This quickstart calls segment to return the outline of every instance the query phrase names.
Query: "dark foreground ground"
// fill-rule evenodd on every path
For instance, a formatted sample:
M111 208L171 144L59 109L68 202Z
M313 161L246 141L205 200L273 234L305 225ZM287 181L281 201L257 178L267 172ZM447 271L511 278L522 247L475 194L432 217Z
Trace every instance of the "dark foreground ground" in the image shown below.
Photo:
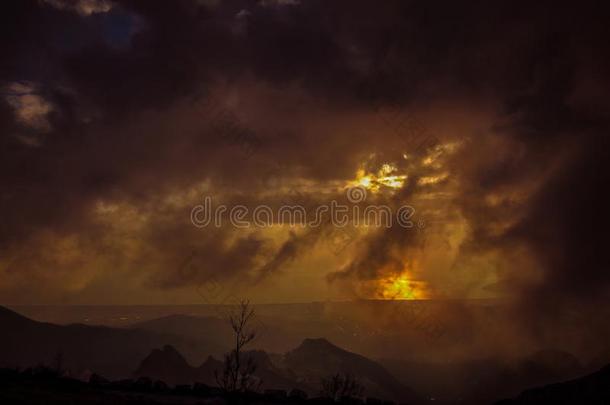
M263 393L251 393L235 395L223 393L219 389L201 384L170 387L160 381L154 382L148 379L114 381L110 382L92 381L88 383L69 378L60 377L51 370L27 370L22 372L8 369L0 369L0 404L64 405L69 404L105 405L163 404L261 404L360 404L365 403L369 404L390 405L394 403L370 398L365 401L345 397L337 403L327 398L307 398L303 392L297 390L290 392L279 390L268 390Z
M0 404L63 404L110 404L114 405L131 404L279 404L381 404L390 405L394 403L371 398L363 399L343 398L335 403L327 398L307 398L304 392L296 390L289 392L278 390L268 390L263 393L254 393L231 395L222 392L216 388L200 384L169 387L160 381L154 382L148 379L128 380L109 382L93 377L89 383L62 377L50 369L29 369L23 372L7 369L0 369ZM527 390L517 397L497 402L496 405L542 405L546 404L561 405L575 404L584 405L610 405L610 365L592 374L577 379Z

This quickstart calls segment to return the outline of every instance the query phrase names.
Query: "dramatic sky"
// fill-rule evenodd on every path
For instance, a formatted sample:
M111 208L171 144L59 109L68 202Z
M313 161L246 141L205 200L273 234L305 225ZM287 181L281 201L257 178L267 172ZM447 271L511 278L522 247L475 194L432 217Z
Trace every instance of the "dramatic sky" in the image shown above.
M7 304L152 304L222 302L229 292L261 302L293 302L363 298L507 298L531 308L556 310L558 305L594 307L608 300L610 277L608 262L608 109L610 25L602 2L437 1L269 0L114 1L106 0L7 0L0 3L0 302ZM346 188L357 185L366 190L366 203L414 207L413 227L293 226L276 219L269 227L193 226L190 211L209 195L215 204L276 207L299 204L311 209L334 200L346 202Z

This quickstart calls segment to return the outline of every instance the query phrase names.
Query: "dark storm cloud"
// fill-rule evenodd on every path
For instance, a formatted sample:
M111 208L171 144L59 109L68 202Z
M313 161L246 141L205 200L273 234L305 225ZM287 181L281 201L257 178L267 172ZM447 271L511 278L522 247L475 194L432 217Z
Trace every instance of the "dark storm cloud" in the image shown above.
M404 253L418 245L418 235L416 226L406 227L394 221L390 227L382 227L368 237L364 242L363 250L344 268L337 272L332 272L327 276L330 282L347 278L359 278L363 280L374 280L382 276L390 274L400 274L404 268ZM414 191L415 178L409 184L394 196L383 202L384 206L392 207L392 212L398 212L398 208L406 202L410 201Z
M425 2L303 1L299 2L209 1L118 1L89 15L61 2L3 1L0 28L2 99L0 103L0 167L2 223L0 248L7 257L39 231L48 229L61 234L96 232L89 212L99 199L143 206L163 195L207 179L215 186L242 190L254 202L271 167L282 167L270 177L344 180L376 143L388 153L395 149L396 135L389 130L365 137L354 131L319 131L308 121L314 105L330 115L348 112L357 115L379 108L433 106L448 99L477 113L490 99L500 105L497 122L484 135L474 134L449 167L462 186L454 201L473 231L462 250L464 257L483 251L526 246L544 270L543 280L533 289L514 282L514 273L505 274L510 286L534 300L569 295L578 299L591 291L602 295L609 288L607 255L602 254L607 226L607 202L600 194L607 182L606 165L608 118L602 86L608 84L607 15L601 2L574 3L542 2ZM317 243L318 234L293 235L259 268L254 260L266 250L266 240L246 236L227 248L228 234L220 231L204 238L182 222L152 221L143 238L165 268L151 270L155 286L173 287L199 281L213 267L234 275L255 267L270 275ZM250 105L219 127L214 117L225 108L213 92L227 83L238 86L244 78L268 86L289 99L296 85L308 98L305 104L275 105L275 115ZM337 277L374 278L376 270L388 265L401 267L395 251L418 244L418 236L397 227L376 234ZM521 207L505 203L490 208L483 203L486 194L532 187L532 197ZM15 83L30 83L34 93L20 104L8 102L6 94ZM201 251L197 273L180 266L194 251ZM24 108L22 116L47 120L48 131L17 118ZM420 192L411 183L400 195L408 199ZM510 219L514 222L500 233L490 226ZM284 116L302 118L297 123L283 123ZM331 121L320 113L310 121ZM243 156L242 143L252 150ZM235 135L235 128L252 136ZM439 122L446 111L438 109Z

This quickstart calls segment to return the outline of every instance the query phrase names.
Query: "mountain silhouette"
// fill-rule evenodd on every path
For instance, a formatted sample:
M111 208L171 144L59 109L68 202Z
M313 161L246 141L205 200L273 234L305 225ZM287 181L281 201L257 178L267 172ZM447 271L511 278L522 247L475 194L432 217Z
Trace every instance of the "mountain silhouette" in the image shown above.
M66 325L57 325L34 321L4 307L0 308L0 367L15 367L24 368L41 364L54 365L58 358L63 362L62 366L67 369L71 369L74 375L92 370L108 378L116 379L128 377L146 355L156 347L161 347L168 343L187 346L186 342L178 336L137 329L122 329L78 324Z
M212 356L208 356L208 357L199 367L197 371L198 381L210 385L216 385L216 380L215 376L216 372L222 370L223 366L223 362L217 359Z
M131 328L179 336L191 342L189 346L181 347L180 350L187 359L197 359L209 354L219 358L232 348L233 331L228 323L219 312L218 316L207 316L176 314L161 317L133 324ZM257 324L259 333L256 340L256 347L263 350L272 351L287 351L299 344L304 336L316 335L315 331L323 330L325 328L303 327L307 322L302 321L296 324L281 317L262 316L257 314L257 320L263 323ZM206 353L196 351L200 347L205 347ZM264 328L268 328L274 333L264 333ZM260 326L264 323L264 327Z
M154 349L142 362L134 374L134 378L145 377L155 380L161 380L171 385L201 383L213 386L217 385L215 376L216 372L222 373L224 363L210 355L199 367L192 367L181 354L173 347L167 345L160 349ZM274 365L266 352L258 350L247 351L242 354L245 362L249 357L253 359L257 366L255 375L264 382L265 387L277 389L305 388L290 373L280 369Z
M297 348L287 353L284 358L284 365L295 372L300 378L312 383L317 383L323 378L335 373L348 373L358 378L365 387L368 395L377 396L415 403L420 402L420 398L409 388L402 384L380 364L363 356L345 350L322 338L315 339L307 338Z
M523 358L513 360L507 363L493 365L487 369L487 372L475 378L481 382L474 387L470 387L464 395L467 400L474 403L489 403L501 398L511 397L528 388L576 378L584 373L583 367L575 356L567 352L554 349L547 349L537 351Z
M530 389L526 390L514 399L508 399L497 402L496 405L543 405L547 404L560 405L576 404L587 405L601 405L610 403L610 365L607 365L598 371L583 377L568 381Z
M151 353L143 360L134 374L137 377L143 376L153 378L156 380L160 380L168 384L173 385L185 383L192 383L196 381L197 377L193 368L189 365L184 357L173 347L169 345L165 345L162 349L153 349Z
M348 373L355 376L365 386L367 395L416 403L420 402L419 397L410 389L403 385L382 366L375 362L362 356L337 347L325 339L305 339L297 348L281 356L274 356L274 361L265 351L257 350L243 352L244 358L252 358L257 365L256 376L262 380L264 388L283 389L287 390L297 388L307 392L311 395L319 395L322 379L337 373ZM134 374L134 377L145 377L162 380L170 384L190 384L198 382L215 386L214 371L222 372L223 363L210 356L201 366L197 368L189 365L183 356L172 347L166 346L162 350L155 349L145 358Z
M232 338L232 331L226 321L217 317L191 316L189 315L176 314L133 324L131 328L157 333L169 334L180 337L189 341L189 345L181 348L181 350L188 359L195 359L205 355L211 355L219 357L230 349L230 342ZM205 348L205 353L200 350L200 348Z
M175 348L170 345L166 345L161 349L153 349L149 355L142 361L137 369L134 373L135 378L146 377L156 380L160 380L170 385L201 383L213 386L216 385L215 372L222 372L223 366L223 362L217 359L212 356L208 356L206 360L198 367L191 366L187 361Z

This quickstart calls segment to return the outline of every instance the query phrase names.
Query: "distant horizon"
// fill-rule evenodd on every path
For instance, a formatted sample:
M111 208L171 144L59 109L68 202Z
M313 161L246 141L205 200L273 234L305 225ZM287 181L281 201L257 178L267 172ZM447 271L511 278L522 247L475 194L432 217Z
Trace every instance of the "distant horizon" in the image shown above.
M341 303L364 302L403 302L452 301L506 301L510 299L503 297L495 298L430 298L408 299L376 299L358 298L351 300L324 300L285 302L274 302L260 303L252 302L252 305L258 306L261 305L293 305L319 303ZM46 304L8 304L0 303L0 306L9 307L45 306L69 307L72 306L192 306L196 305L207 306L232 306L232 304L214 303L186 303L174 304L170 303L166 304L108 304Z

